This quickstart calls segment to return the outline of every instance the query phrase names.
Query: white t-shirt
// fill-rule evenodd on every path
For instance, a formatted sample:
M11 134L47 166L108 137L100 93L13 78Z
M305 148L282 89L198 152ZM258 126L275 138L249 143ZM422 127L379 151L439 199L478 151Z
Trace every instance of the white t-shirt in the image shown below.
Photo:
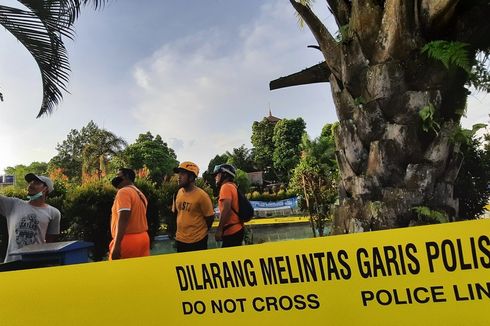
M9 255L10 253L27 245L34 244L40 244L45 243L46 234L55 235L60 233L60 223L61 215L58 209L49 205L42 207L38 207L31 205L26 201L16 198L0 196L0 214L6 217L9 236L8 245L5 260L5 262L21 259L15 255Z

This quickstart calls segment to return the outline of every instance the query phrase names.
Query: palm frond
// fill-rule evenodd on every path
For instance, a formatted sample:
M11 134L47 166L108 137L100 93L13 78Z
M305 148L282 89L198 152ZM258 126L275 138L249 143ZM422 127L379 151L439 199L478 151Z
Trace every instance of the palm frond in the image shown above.
M0 5L0 23L24 45L34 58L40 70L42 76L43 90L43 99L38 117L45 113L50 113L55 105L62 99L62 91L66 91L66 84L68 81L68 74L70 70L66 50L62 41L60 33L54 29L46 25L32 12Z
M54 30L58 30L62 34L71 38L73 36L73 32L70 28L78 17L80 13L81 7L90 4L92 4L95 9L102 7L108 0L49 0L45 1L33 0L17 0L28 8L45 23Z
M299 13L297 12L295 12L295 15L297 19L297 22L300 28L303 28L305 23L303 19ZM315 0L301 0L298 2L305 6L311 7L314 1Z

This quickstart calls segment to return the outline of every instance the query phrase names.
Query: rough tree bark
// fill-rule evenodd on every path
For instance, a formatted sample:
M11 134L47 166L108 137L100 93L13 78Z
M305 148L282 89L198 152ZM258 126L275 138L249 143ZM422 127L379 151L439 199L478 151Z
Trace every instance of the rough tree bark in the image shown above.
M490 28L490 2L474 0L463 1L453 0L351 0L327 0L328 4L339 26L346 30L341 41L336 41L308 6L289 0L315 36L326 62L303 71L271 82L270 89L329 80L339 122L335 134L337 150L336 154L341 176L339 193L340 204L334 211L333 234L367 231L407 226L414 222L413 206L426 206L432 209L445 211L451 218L458 213L458 200L453 198L453 188L462 160L458 145L450 137L459 124L461 108L465 105L468 92L465 86L469 76L461 69L454 67L446 68L440 63L421 54L422 47L430 41L441 39L469 43L468 51L471 57L478 49L488 49L490 42L488 35ZM440 128L439 132L423 130L419 110L430 105L434 107Z

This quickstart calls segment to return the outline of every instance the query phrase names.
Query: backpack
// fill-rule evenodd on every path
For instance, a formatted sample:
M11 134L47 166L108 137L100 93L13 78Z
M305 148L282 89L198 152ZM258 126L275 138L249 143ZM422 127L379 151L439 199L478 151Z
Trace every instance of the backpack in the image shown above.
M253 218L254 214L254 210L253 207L248 199L237 188L238 204L238 212L234 209L232 208L233 212L238 215L239 218L241 223L244 223L249 221Z

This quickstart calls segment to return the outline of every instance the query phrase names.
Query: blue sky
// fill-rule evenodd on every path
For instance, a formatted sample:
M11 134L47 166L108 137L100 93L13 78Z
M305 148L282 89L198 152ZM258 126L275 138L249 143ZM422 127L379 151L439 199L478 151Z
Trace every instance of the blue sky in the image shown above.
M318 136L324 124L336 120L328 83L268 91L269 80L301 70L322 60L321 52L305 47L316 42L309 30L299 28L289 1L279 0L260 1L256 0L152 0L138 1L120 0L111 2L101 11L84 10L76 25L75 41L66 40L72 71L69 86L70 94L65 94L63 101L51 115L36 119L41 100L41 83L37 66L26 50L5 30L0 30L0 88L5 98L0 104L0 172L7 166L48 160L56 154L55 145L63 140L71 129L79 129L92 120L131 143L142 133L148 131L160 135L176 152L180 161L192 160L204 170L212 157L243 144L250 147L251 124L266 115L270 106L273 114L281 118L303 117L306 122L308 134L313 137ZM470 99L467 124L488 121L490 97L480 94ZM324 2L317 1L316 12L330 27L332 18ZM16 1L3 1L8 4Z

